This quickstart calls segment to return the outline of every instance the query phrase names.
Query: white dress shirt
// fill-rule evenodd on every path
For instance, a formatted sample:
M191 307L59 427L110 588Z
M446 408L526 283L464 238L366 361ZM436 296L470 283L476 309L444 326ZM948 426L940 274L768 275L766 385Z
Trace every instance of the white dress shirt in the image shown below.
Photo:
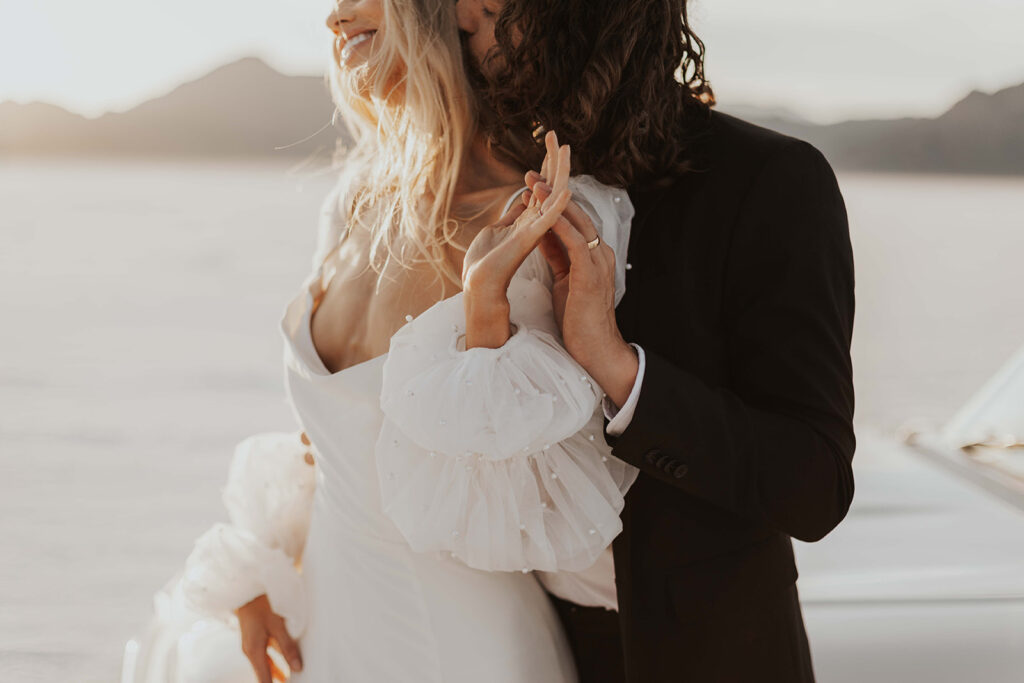
M637 350L639 361L639 366L634 384L624 405L620 407L616 406L606 394L602 402L604 414L610 420L605 431L610 435L616 436L621 434L627 427L631 421L639 395L645 369L645 355L643 350L638 344L629 342Z

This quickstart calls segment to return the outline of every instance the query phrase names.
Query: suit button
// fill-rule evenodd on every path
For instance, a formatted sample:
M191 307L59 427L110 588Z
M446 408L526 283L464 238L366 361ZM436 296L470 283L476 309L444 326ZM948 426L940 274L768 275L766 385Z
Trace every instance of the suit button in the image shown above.
M645 453L644 457L648 464L655 465L657 462L659 456L663 455L663 450L655 448L650 450Z
M684 463L679 463L675 470L672 473L675 478L679 479L686 475L688 471L688 466Z

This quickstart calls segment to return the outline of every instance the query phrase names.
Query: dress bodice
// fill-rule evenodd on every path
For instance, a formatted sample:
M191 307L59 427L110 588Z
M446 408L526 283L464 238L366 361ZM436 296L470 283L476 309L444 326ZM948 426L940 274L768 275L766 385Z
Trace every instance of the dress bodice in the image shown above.
M313 272L287 307L280 325L284 338L285 389L288 402L297 420L310 439L315 457L317 494L349 531L398 543L404 542L401 535L382 511L373 452L383 417L379 402L382 385L382 367L387 357L386 353L331 374L316 351L311 328L314 294L319 289L321 273L319 269Z

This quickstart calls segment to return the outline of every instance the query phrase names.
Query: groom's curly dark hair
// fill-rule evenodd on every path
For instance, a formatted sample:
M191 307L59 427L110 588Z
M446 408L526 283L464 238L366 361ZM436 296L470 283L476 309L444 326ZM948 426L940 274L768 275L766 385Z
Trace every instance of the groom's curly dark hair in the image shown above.
M507 0L495 23L496 45L487 58L491 78L486 78L475 64L468 65L478 98L482 126L496 151L527 168L538 168L543 157L543 133L550 128L558 133L560 142L572 144L574 171L593 175L606 184L621 186L658 186L692 167L689 148L715 102L713 92L704 74L704 45L688 24L687 0Z

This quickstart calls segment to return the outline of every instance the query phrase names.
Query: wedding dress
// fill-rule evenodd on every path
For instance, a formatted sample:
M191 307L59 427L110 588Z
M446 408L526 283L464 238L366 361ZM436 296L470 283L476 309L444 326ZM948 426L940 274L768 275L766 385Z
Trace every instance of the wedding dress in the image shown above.
M550 269L536 249L513 277L508 293L514 333L502 347L465 349L465 322L461 292L412 317L390 338L389 352L331 374L312 344L311 320L315 297L322 290L323 258L344 220L333 193L325 203L314 269L286 309L280 327L284 340L284 372L288 402L312 446L302 446L298 432L257 434L237 445L224 495L231 522L216 524L198 540L182 571L157 596L158 618L137 651L126 656L124 680L136 683L224 683L256 680L241 652L234 609L264 592L300 645L304 668L290 677L296 683L406 683L570 683L577 680L570 651L541 582L566 599L602 605L601 592L614 591L609 544L622 529L619 514L638 470L614 457L602 436L601 389L563 347L552 311ZM624 256L633 210L626 193L603 185L586 175L570 179L570 190L617 254L616 304L624 292ZM302 457L308 449L314 454L313 466Z

